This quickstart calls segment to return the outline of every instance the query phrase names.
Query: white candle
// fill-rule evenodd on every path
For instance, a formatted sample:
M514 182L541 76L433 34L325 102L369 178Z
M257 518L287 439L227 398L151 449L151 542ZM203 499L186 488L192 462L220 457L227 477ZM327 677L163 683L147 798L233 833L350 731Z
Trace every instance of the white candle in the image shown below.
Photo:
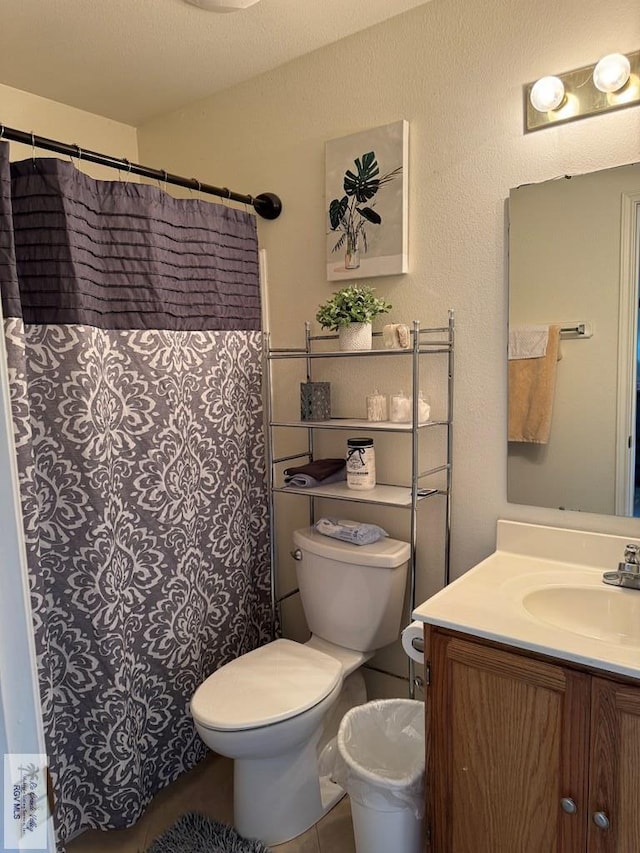
M387 399L385 395L380 395L376 389L373 394L366 397L367 405L367 420L372 422L387 421Z

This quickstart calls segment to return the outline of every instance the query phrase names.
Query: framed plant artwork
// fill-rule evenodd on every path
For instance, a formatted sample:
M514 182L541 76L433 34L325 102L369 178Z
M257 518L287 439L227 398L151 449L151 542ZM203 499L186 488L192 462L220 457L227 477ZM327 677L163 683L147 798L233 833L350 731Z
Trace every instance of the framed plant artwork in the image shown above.
M326 142L326 210L327 214L326 257L327 279L331 281L373 277L406 273L408 269L408 179L407 172L408 150L408 121L403 120Z

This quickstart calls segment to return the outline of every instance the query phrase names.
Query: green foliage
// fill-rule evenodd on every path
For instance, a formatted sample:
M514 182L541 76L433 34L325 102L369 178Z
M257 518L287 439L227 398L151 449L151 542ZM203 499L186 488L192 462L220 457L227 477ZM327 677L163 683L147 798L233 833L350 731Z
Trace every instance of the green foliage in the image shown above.
M315 318L323 328L328 328L336 331L340 328L355 322L364 323L369 323L378 315L387 312L393 307L383 299L376 297L372 287L353 285L334 293L332 297L319 307Z
M358 158L354 161L357 171L357 175L349 170L346 171L343 185L344 189L348 196L354 196L359 204L368 201L376 195L380 185L380 181L377 177L379 173L379 169L375 154L375 152L369 152L362 155L362 159Z
M367 251L367 239L365 227L367 222L376 225L381 224L382 219L379 213L373 209L374 199L380 187L397 177L403 171L401 166L379 178L379 165L374 151L365 153L354 161L355 171L346 170L343 182L344 197L332 200L329 206L329 221L331 230L339 232L339 237L333 248L334 252L342 248L346 241L348 252L356 251L362 246L365 252ZM360 206L371 201L372 206Z

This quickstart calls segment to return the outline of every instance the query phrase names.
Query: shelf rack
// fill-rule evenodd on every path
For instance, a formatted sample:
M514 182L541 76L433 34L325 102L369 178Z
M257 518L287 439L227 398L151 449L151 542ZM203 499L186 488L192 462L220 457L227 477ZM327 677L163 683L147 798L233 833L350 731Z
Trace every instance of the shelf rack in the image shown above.
M275 494L285 494L308 497L310 524L315 522L315 499L326 499L399 508L410 512L410 545L408 622L416 605L417 509L425 501L439 495L445 502L445 513L443 584L448 585L450 578L451 501L453 425L454 338L455 334L454 311L449 310L447 326L421 328L418 321L413 322L410 349L374 349L363 351L317 350L315 346L339 340L337 334L312 335L309 322L305 323L305 344L299 348L271 348L269 333L264 335L267 441L267 469L270 519L271 595L273 628L277 625L278 609L283 601L295 594L297 589L278 596L276 571L277 563ZM321 421L281 420L274 417L273 382L274 363L281 360L304 359L306 368L306 381L312 381L313 365L319 359L362 359L393 358L410 361L412 408L412 419L410 423L374 422L358 418L333 418ZM349 489L345 482L306 488L283 485L279 467L285 463L303 463L313 458L315 430L362 431L363 427L369 432L409 434L411 438L411 485L377 484L373 490L361 491ZM445 354L447 361L447 381L446 418L418 422L418 402L420 383L420 363L423 356ZM419 433L434 429L444 429L446 433L446 457L440 465L423 471L419 470ZM276 429L304 429L307 434L307 450L287 456L275 456L274 433ZM428 478L444 471L445 487L433 488L428 485ZM416 681L413 661L409 661L409 693L414 697ZM383 333L374 333L374 346Z

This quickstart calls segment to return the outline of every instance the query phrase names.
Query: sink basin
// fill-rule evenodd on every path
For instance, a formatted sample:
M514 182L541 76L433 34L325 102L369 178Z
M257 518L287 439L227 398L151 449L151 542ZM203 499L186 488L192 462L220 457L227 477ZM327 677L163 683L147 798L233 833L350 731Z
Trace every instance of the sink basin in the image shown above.
M572 633L606 642L640 647L640 591L598 587L567 586L546 587L533 590L523 596L522 605L535 618L555 627Z
M414 618L435 626L547 656L564 662L629 677L640 683L640 591L603 584L603 574L616 568L629 543L640 544L640 535L633 538L499 520L496 551L414 610Z

